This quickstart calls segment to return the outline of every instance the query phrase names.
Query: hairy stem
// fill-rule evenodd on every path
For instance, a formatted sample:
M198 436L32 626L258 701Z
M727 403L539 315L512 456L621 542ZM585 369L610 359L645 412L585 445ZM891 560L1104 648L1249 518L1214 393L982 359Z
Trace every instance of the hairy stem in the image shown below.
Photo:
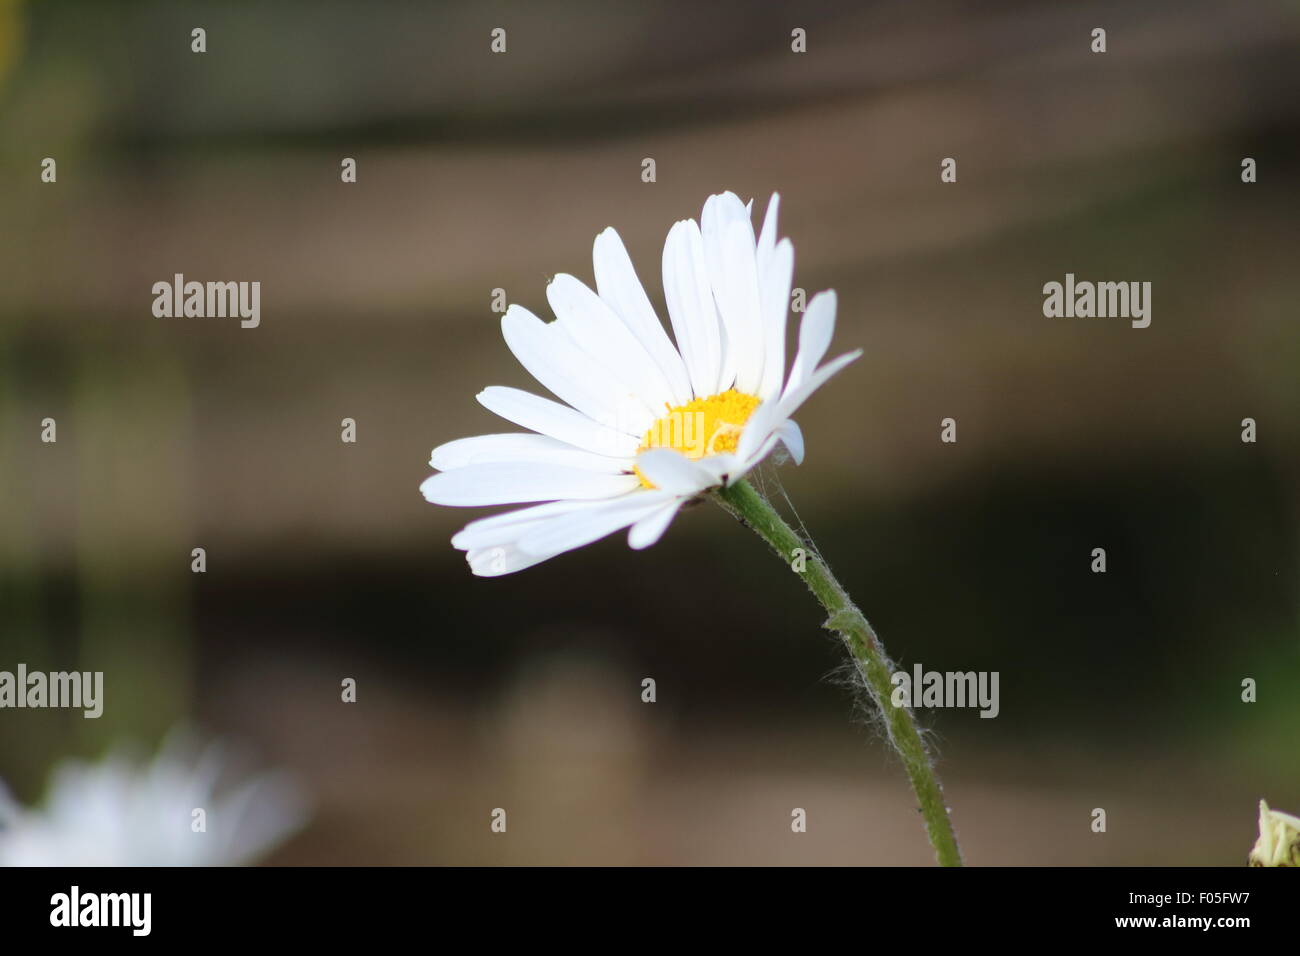
M747 481L742 480L712 493L714 498L736 518L756 532L802 578L830 616L824 626L840 635L887 727L888 738L904 764L939 863L945 866L960 866L962 861L954 830L935 769L909 707L897 707L892 704L891 663L871 626L809 542L800 537Z

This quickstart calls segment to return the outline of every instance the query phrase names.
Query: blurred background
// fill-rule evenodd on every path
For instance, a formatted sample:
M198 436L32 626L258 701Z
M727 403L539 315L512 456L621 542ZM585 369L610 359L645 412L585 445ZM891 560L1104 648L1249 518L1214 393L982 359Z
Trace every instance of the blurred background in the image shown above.
M248 745L264 765L291 769L316 797L314 822L268 859L279 864L924 864L932 860L901 768L860 716L817 606L760 543L710 504L683 514L653 550L630 553L621 535L510 578L473 579L448 536L481 511L433 508L417 492L431 447L460 436L509 429L473 401L486 384L534 386L502 343L491 290L546 316L546 278L566 270L590 282L592 238L617 226L661 315L660 256L667 228L719 190L783 197L781 231L796 242L796 286L840 293L835 353L861 346L866 356L805 405L806 465L769 470L901 665L1001 672L1001 715L924 711L968 861L977 864L1242 864L1255 837L1257 800L1300 813L1300 663L1297 536L1300 405L1296 208L1300 193L1300 3L1286 2L686 3L0 3L0 668L104 670L105 716L50 710L0 711L0 777L30 803L60 758L96 754L121 737L153 743L179 719ZM262 322L153 318L151 285L174 275L262 282ZM1152 281L1152 323L1043 317L1041 286L1070 272L1082 279ZM509 811L508 836L489 832L494 807ZM940 444L939 421L957 419L958 443ZM488 52L492 28L507 29L507 54ZM957 158L958 183L939 182L942 158ZM807 809L808 833L790 833L791 808ZM357 183L340 183L341 158L357 159ZM1092 548L1107 549L1108 573L1090 573ZM42 418L57 419L57 444L40 442ZM207 549L207 573L190 573L192 548ZM57 184L39 181L45 156L57 158ZM1258 161L1258 183L1241 183L1242 158ZM340 442L342 418L357 420L357 444ZM1107 53L1090 52L1092 28L1107 29ZM207 29L207 53L190 52L193 27ZM1242 418L1258 421L1258 443L1241 442ZM641 703L642 678L656 679L658 702ZM339 701L344 677L357 680L357 703ZM791 29L807 30L807 53L791 52ZM1240 701L1245 677L1258 681L1258 703ZM1108 811L1107 833L1090 831L1096 807Z

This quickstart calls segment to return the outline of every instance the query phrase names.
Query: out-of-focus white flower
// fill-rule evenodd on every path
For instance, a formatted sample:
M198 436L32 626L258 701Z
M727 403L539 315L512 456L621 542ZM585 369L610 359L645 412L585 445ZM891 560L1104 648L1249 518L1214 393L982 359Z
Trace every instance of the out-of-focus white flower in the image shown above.
M503 338L520 363L564 404L513 388L491 386L476 397L488 409L531 432L485 435L455 440L433 450L430 465L439 471L420 485L426 500L439 505L468 506L547 502L474 521L452 538L477 575L494 576L516 572L629 527L628 545L639 550L657 542L683 504L709 489L734 484L781 443L798 464L804 457L804 437L791 416L831 377L862 353L854 351L822 364L835 326L836 298L832 290L813 296L802 319L797 356L786 373L785 346L795 253L789 239L777 239L778 196L772 195L760 232L755 233L749 207L730 191L709 197L700 220L677 221L668 234L662 264L665 299L677 344L670 340L649 300L619 235L610 227L596 237L593 252L595 291L568 273L555 276L546 293L558 321L548 323L514 303L502 318Z
M306 802L298 789L283 773L270 773L222 786L223 753L219 743L200 749L187 734L172 733L152 761L141 760L120 747L95 764L79 760L65 760L53 772L44 804L30 809L18 805L0 784L0 866L210 866L247 864L301 827L307 819ZM205 830L196 833L196 808L203 811Z
M1300 817L1270 809L1265 801L1260 800L1259 837L1249 856L1249 865L1265 867L1285 867L1300 866Z

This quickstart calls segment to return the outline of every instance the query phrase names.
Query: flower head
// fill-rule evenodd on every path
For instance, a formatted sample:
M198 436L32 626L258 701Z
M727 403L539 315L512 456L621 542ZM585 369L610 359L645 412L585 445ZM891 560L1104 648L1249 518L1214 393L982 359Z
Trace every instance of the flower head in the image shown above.
M280 774L268 774L218 790L223 764L221 752L211 744L199 755L182 735L172 734L152 762L145 764L119 749L95 764L69 759L55 769L44 806L32 809L19 806L0 785L0 866L218 866L248 863L299 828L305 820L304 804L297 790ZM203 810L203 829L195 827L195 810Z
M805 454L802 434L791 416L826 380L862 354L856 350L821 365L834 330L836 297L828 290L810 300L800 328L798 352L787 374L785 358L786 325L793 274L793 245L775 234L779 197L773 194L756 237L749 207L730 191L708 198L700 220L678 221L669 231L663 254L663 285L675 346L654 311L618 234L610 227L596 237L593 254L596 291L569 274L556 275L546 290L556 321L548 323L516 304L501 319L505 342L526 370L561 401L502 386L490 386L476 396L485 407L529 433L482 435L435 447L429 464L438 471L420 486L425 498L436 505L469 506L546 502L472 522L452 538L476 574L490 576L515 572L629 527L629 546L642 549L657 541L685 502L706 491L739 480L781 442L798 464Z
M1300 818L1287 813L1271 810L1265 801L1260 800L1259 837L1249 856L1249 865L1264 867L1285 867L1300 866Z

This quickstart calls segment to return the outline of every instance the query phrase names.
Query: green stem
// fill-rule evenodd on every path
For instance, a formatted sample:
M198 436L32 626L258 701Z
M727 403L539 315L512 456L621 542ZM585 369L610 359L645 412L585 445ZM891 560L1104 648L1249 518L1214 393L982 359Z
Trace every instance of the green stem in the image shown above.
M887 727L890 742L902 760L919 803L929 837L941 866L959 866L963 862L935 769L909 707L892 705L891 663L871 626L809 542L803 540L747 481L742 480L712 493L716 500L735 517L756 532L800 576L830 615L824 626L840 635ZM796 551L802 552L803 560L798 562Z

